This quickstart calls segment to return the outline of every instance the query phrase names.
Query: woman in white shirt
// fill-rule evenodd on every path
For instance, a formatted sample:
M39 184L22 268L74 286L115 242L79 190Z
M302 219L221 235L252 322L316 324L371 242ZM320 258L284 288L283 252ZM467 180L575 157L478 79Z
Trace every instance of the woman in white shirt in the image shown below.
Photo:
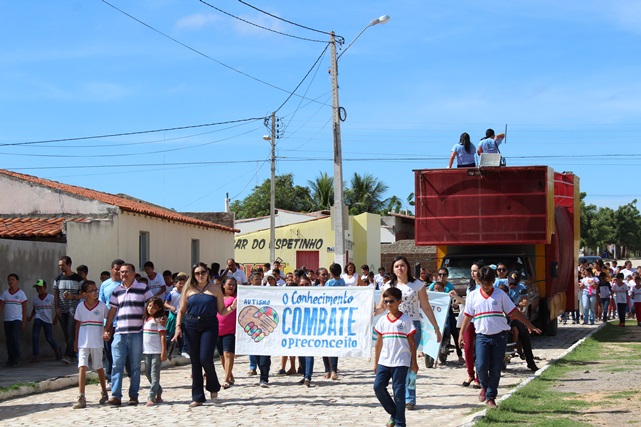
M345 268L345 273L342 274L341 277L345 282L346 286L356 286L360 285L359 281L360 279L356 271L355 264L352 262L348 262Z

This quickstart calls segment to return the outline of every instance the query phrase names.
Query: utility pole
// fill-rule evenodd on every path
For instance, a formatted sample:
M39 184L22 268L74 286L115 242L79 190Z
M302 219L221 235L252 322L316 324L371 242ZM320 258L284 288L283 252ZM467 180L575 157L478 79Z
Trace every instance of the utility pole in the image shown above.
M342 145L341 141L340 114L338 84L338 66L335 33L332 31L330 35L332 94L333 125L334 161L334 219L333 217L335 239L334 246L334 262L342 266L345 266L345 244L343 208L344 204L343 190L342 161Z
M273 264L276 258L275 255L275 164L276 158L275 154L276 132L276 114L274 111L271 116L271 172L270 195L270 257L269 262Z

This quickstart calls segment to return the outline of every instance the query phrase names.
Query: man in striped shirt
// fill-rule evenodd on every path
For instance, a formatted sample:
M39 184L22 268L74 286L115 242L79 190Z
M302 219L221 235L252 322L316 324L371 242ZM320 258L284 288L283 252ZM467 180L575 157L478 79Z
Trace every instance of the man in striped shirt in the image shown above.
M112 333L114 317L117 321L112 346L113 365L111 378L112 388L112 396L108 403L117 406L121 405L122 393L122 384L125 362L128 356L131 365L129 395L129 405L137 405L140 382L140 374L142 354L142 340L143 316L146 302L154 295L148 286L135 280L135 267L131 264L125 262L120 269L121 284L114 289L110 299L110 309L104 331L103 338L109 340Z

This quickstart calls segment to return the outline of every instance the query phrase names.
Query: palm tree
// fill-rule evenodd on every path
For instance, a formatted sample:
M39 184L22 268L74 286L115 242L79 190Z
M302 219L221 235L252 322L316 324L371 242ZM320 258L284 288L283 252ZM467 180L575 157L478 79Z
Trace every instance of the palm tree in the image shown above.
M385 200L386 204L387 204L386 208L382 211L379 213L382 215L387 215L392 212L395 213L399 213L402 207L402 202L397 196L393 195L393 196Z
M313 181L307 180L312 193L312 199L315 204L317 209L322 210L326 210L330 209L334 201L334 189L333 187L334 179L325 172L323 172Z
M357 172L350 180L350 188L346 189L345 194L345 202L349 208L349 214L356 215L366 212L374 213L379 212L385 208L387 200L382 197L389 187L370 174L359 175Z

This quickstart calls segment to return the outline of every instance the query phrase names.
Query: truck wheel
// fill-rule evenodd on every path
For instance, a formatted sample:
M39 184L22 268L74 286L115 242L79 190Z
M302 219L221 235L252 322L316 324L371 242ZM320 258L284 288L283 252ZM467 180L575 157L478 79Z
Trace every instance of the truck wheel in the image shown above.
M548 336L556 336L558 331L558 320L556 316L553 320L550 320L550 313L547 301L541 301L540 313L541 319L541 328L544 334Z

